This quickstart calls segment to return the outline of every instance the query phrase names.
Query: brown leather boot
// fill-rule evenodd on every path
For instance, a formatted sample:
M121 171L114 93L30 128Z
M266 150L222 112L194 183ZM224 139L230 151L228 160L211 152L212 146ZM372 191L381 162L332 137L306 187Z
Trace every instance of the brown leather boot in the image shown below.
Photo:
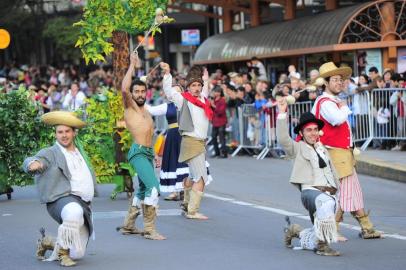
M69 249L64 249L60 248L58 252L58 258L60 262L60 265L63 266L68 267L76 265L76 262L72 260L69 256Z
M298 224L292 224L285 228L285 233L284 237L285 245L287 248L292 248L292 242L293 238L299 238L299 236L300 232L304 229Z
M368 214L363 215L365 216L361 216L353 215L359 223L361 227L361 230L360 237L364 239L368 239L381 238L382 236L382 234L374 229L373 225L370 220Z
M55 240L53 237L49 236L45 236L45 229L43 228L40 229L41 237L38 241L37 245L36 256L38 260L44 260L45 258L45 254L47 250L53 250L55 246Z
M143 234L146 239L155 240L165 240L166 238L158 233L156 230L155 226L156 218L156 207L149 205L143 205L144 228L144 232Z
M140 215L140 208L131 204L130 204L127 215L125 218L123 226L119 227L116 228L117 231L121 231L121 233L125 235L132 234L140 234L143 232L142 231L136 228L135 223L136 218Z
M340 256L340 253L337 251L331 248L327 243L323 241L319 241L316 248L315 252L317 255L326 256Z

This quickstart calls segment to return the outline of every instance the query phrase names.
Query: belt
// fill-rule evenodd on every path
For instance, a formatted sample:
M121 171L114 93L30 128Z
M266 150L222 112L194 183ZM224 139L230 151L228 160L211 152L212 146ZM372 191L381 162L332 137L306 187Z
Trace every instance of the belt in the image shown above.
M178 128L179 127L178 123L171 123L173 124L169 124L168 127L170 129L174 128Z
M333 187L323 186L312 186L315 188L323 192L328 192L332 195L334 195L337 191L337 189Z

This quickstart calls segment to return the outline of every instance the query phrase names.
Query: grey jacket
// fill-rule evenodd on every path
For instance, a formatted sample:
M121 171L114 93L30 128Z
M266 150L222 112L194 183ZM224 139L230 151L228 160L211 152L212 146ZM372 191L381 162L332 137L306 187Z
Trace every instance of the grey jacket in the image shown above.
M314 158L310 149L305 142L301 141L297 142L290 138L288 131L288 125L286 119L277 119L276 127L277 139L278 141L285 151L288 158L294 159L294 164L290 179L290 183L291 183L299 187L302 184L314 186L322 186L325 181L326 173L321 169L312 165L311 160ZM329 161L325 170L328 170L328 176L332 177L336 187L339 187L338 176L333 165L332 165L330 157L327 150L324 150L325 154Z
M71 175L69 171L65 157L58 145L56 145L40 150L35 156L26 158L23 164L23 168L25 172L29 173L28 166L32 161L37 160L43 164L43 169L39 172L35 174L34 178L39 194L41 203L47 203L52 202L71 193L71 187L70 183ZM95 191L95 195L97 194L96 187L96 178L94 172L90 169L92 175Z

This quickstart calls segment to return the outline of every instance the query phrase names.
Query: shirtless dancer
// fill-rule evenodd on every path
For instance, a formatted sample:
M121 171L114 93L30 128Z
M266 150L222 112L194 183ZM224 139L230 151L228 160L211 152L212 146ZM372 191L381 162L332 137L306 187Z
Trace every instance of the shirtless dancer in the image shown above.
M152 117L144 106L146 99L146 86L144 82L136 80L131 86L133 72L138 61L138 55L133 52L130 56L130 65L122 83L122 93L124 108L124 118L126 125L132 136L134 142L128 154L128 160L136 171L138 175L139 183L139 188L137 193L129 207L128 213L124 221L124 225L120 229L123 234L134 234L141 233L135 226L135 219L140 213L142 207L144 220L144 230L143 234L145 238L153 240L164 240L166 238L158 233L155 228L156 213L158 205L159 182L155 175L153 162L154 158L154 154L152 146L152 140L154 129Z

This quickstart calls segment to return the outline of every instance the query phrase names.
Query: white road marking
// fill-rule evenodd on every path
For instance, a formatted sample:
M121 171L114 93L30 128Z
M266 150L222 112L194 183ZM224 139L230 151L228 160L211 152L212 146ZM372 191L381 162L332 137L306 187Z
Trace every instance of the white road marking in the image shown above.
M106 211L104 212L93 212L93 218L96 219L107 219L122 218L126 216L127 212L128 211ZM179 216L182 214L182 210L178 209L159 209L157 215L160 216Z
M233 204L245 206L270 212L286 216L294 216L297 218L305 220L310 220L309 216L298 213L288 211L281 209L270 207L259 205L252 203L237 200L230 198L223 197L207 193L205 193L205 197L232 203ZM391 238L401 240L406 240L406 236L401 235L397 234L387 234L383 233L384 238ZM340 223L340 226L349 229L354 230L359 232L360 231L360 227L345 223Z
M12 214L6 213L7 214L2 214L3 217L8 216L12 216Z

